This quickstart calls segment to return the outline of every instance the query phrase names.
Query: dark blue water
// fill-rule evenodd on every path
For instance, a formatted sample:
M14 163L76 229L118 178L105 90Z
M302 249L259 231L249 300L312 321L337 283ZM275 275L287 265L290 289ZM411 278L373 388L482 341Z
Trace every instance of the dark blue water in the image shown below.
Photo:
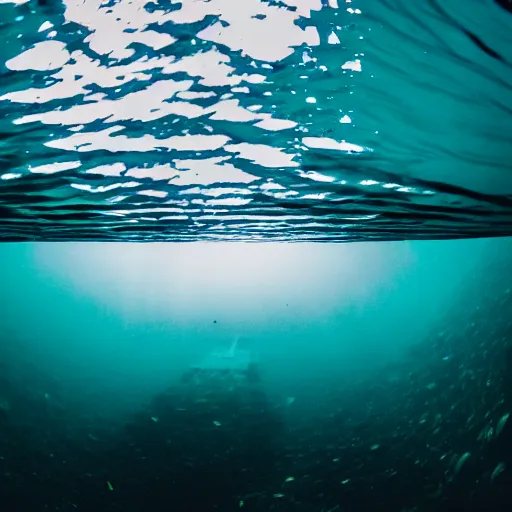
M511 235L512 19L507 1L479 0L472 1L339 0L229 1L70 1L38 0L0 3L0 203L0 235L3 240L294 240L335 241L473 237Z

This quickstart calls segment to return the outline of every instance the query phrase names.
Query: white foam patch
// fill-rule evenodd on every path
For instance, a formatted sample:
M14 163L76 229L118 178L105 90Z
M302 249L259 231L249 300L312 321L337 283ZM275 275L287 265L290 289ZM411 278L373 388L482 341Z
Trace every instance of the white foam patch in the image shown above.
M244 198L230 197L232 198L213 199L209 199L203 202L207 206L244 206L250 203L253 200L249 198Z
M58 80L56 83L44 88L32 88L5 94L0 99L8 99L13 102L34 103L43 103L57 99L71 98L77 95L88 93L86 86L94 84L102 88L118 87L133 80L151 80L151 70L160 65L162 66L171 61L174 57L155 58L151 59L143 58L125 65L114 65L107 67L100 65L99 61L92 59L81 51L76 50L70 56L75 62L69 62L52 76Z
M252 183L260 178L245 172L228 163L221 163L225 158L215 158L196 160L179 160L175 162L176 168L181 170L178 178L172 181L173 184L182 185L198 184L207 185L218 183Z
M341 69L354 71L356 72L360 72L362 71L361 62L359 59L355 59L357 60L349 61L345 62L341 67Z
M306 194L302 196L302 199L323 200L324 200L327 198L328 194L326 193L317 193L315 194Z
M227 64L230 62L230 57L215 49L210 50L196 53L192 55L185 56L177 61L167 64L162 69L162 73L169 74L180 72L184 72L193 77L200 77L199 84L205 86L220 86L229 85L234 86L241 83L243 77L234 74L235 68Z
M259 128L269 131L279 131L293 128L297 126L296 122L288 120L276 119L272 118L269 116L254 125Z
M57 139L44 144L49 147L71 151L85 152L99 150L105 150L113 152L125 151L130 152L148 152L158 149L204 151L220 149L231 139L222 135L195 135L173 136L166 139L158 139L151 135L134 138L123 135L111 136L124 128L120 126L114 126L98 132L76 133L68 137Z
M239 106L239 100L228 100L217 103L210 110L214 113L209 117L214 120L235 120L239 122L247 122L257 120L262 118L262 115L253 113Z
M291 167L296 167L300 164L292 160L298 155L285 153L283 149L260 144L241 143L226 145L224 149L229 152L238 153L238 158L249 160L264 167L270 168Z
M151 190L142 190L137 192L138 195L142 195L146 196L159 198L163 198L167 197L168 193L164 191L153 190L149 189Z
M0 0L0 4L8 4L21 5L26 3L30 0Z
M214 91L189 91L194 83L207 87L228 86L237 94L250 94L250 85L266 82L266 75L259 73L245 73L237 75L229 57L217 48L197 52L179 59L173 56L143 57L132 62L121 62L132 55L131 43L139 43L158 50L176 41L170 36L147 27L161 25L167 22L186 23L203 20L206 15L214 14L228 24L214 35L211 25L202 36L206 39L223 41L233 50L241 49L244 53L271 61L279 60L292 52L296 45L320 43L314 26L303 30L295 22L301 16L309 17L311 12L322 8L320 0L288 1L289 5L296 7L293 11L263 3L258 0L248 0L241 11L234 0L212 0L208 2L184 1L180 10L168 12L163 10L147 11L145 0L134 0L106 6L102 0L89 0L85 2L66 0L65 18L88 29L91 33L85 40L93 51L117 60L118 64L110 62L107 68L78 49L70 55L63 42L52 40L43 41L8 62L12 69L20 70L27 69L54 71L55 82L43 88L31 88L5 94L0 99L20 103L44 104L55 100L84 96L82 101L65 110L59 109L25 115L16 120L15 124L38 123L75 127L82 126L101 120L105 123L137 121L147 122L173 115L192 119L207 115L214 121L247 122L264 131L279 131L296 127L297 123L291 120L274 118L272 114L250 111L240 106L237 100L226 95L215 105L204 107L190 102L215 95ZM110 100L106 92L89 94L91 84L103 89L120 87L131 81L148 82L147 88ZM155 69L164 74L183 72L193 79L184 81L162 80L150 83ZM126 138L118 136L108 141L107 149L113 151L126 151ZM97 137L83 134L81 151L93 150ZM147 140L137 140L134 151L142 151ZM62 147L65 139L47 142L50 147ZM40 26L41 32L52 28L48 21ZM255 19L256 14L264 14L264 19ZM174 97L184 101L168 101ZM261 34L264 30L265 36L262 43Z
M260 189L265 191L268 190L285 190L285 187L277 183L269 181L265 183L260 186Z
M128 176L139 179L151 179L157 181L165 180L167 181L178 176L179 174L177 170L168 164L163 165L158 165L150 167L144 168L132 168L127 171L125 175Z
M193 188L180 191L180 194L188 195L193 194L209 196L217 197L223 195L228 195L230 194L236 196L249 195L254 194L250 190L232 187L223 187L203 189L199 187L193 187ZM195 203L198 201L194 200L193 202Z
M330 138L320 137L306 137L301 140L307 147L321 149L327 149L348 152L350 153L357 152L357 153L365 151L364 147L351 143L344 141L339 142L335 140Z
M305 172L301 171L300 173L301 177L303 177L319 182L327 182L327 183L335 181L335 177L329 176L319 173L315 171L311 171Z
M109 192L118 188L135 188L141 185L141 183L135 182L124 182L118 183L111 184L104 186L93 187L92 185L86 184L79 184L73 183L69 186L76 189L86 191L93 193L102 193Z
M244 0L242 9L238 0L212 0L208 2L183 1L181 9L175 11L169 14L174 23L192 23L200 21L209 15L218 17L219 21L197 34L198 38L226 45L235 51L240 50L254 58L271 62L281 60L292 53L294 47L304 44L311 45L319 45L319 37L316 28L310 26L303 30L295 22L300 17L309 17L311 10L320 10L322 6L320 0L287 0L287 4L297 8L293 10L284 9L255 0ZM255 15L263 15L265 19L256 19Z
M76 105L66 110L56 110L44 113L25 116L16 120L15 124L24 124L37 121L47 124L73 125L80 124L88 124L105 117L107 122L113 122L125 120L132 120L149 121L169 115L172 109L171 104L163 102L168 98L172 97L176 92L186 90L192 85L192 81L180 81L166 80L152 83L144 90L129 94L117 100L103 100L98 98L98 101Z
M66 47L65 43L54 40L37 42L33 47L27 50L6 62L6 67L11 70L20 71L28 70L43 71L55 70L62 67L69 61L70 55Z
M53 28L54 25L50 22L48 21L46 21L39 27L38 32L42 32L50 29Z
M91 33L86 39L93 51L102 55L108 55L112 58L121 59L133 56L134 50L127 47L135 42L159 50L174 43L176 39L169 34L148 29L149 25L153 23L162 24L171 19L169 15L160 10L155 12L150 12L145 9L146 0L132 0L128 2L120 2L103 6L103 0L88 0L84 2L73 0L65 1L66 9L64 14L67 20L76 22L89 29Z
M51 174L64 171L78 168L82 165L80 161L72 161L68 162L64 162L48 164L37 166L29 166L28 168L31 173Z
M125 163L117 162L113 164L104 165L95 167L87 170L86 173L93 174L100 174L104 176L112 176L116 177L121 175L126 169Z

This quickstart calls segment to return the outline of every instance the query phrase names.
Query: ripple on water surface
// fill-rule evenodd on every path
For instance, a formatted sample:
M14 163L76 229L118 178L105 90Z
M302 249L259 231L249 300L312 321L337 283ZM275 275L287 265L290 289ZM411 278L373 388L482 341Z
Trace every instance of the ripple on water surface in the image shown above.
M511 167L512 99L512 17L503 2L332 0L237 1L233 0L133 1L47 1L0 0L0 197L0 240L190 240L207 239L347 241L512 235L512 171Z

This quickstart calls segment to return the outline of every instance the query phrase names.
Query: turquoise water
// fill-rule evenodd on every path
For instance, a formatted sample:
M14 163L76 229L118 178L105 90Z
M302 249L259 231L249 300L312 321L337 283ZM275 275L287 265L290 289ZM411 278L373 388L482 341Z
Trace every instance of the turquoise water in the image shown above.
M337 244L250 244L228 243L168 244L3 244L0 248L0 494L3 510L106 511L269 511L406 511L499 510L510 506L511 459L512 283L510 269L511 239Z
M435 512L509 510L512 506L512 285L511 260L512 7L508 0L372 0L185 0L181 1L0 0L0 242L0 266L0 511L111 512Z
M214 0L175 2L117 1L3 1L0 5L0 32L3 42L0 52L1 235L4 240L309 240L316 241L421 239L510 235L512 177L510 166L512 54L511 17L505 1L448 1L290 0L275 2Z

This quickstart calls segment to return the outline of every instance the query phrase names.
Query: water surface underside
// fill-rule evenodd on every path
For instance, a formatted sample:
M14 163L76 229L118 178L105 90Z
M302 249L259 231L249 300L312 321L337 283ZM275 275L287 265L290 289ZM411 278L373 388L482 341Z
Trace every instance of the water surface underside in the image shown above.
M505 1L370 0L196 1L47 1L0 0L0 240L100 240L135 241L232 240L341 241L451 238L512 235L512 16Z

